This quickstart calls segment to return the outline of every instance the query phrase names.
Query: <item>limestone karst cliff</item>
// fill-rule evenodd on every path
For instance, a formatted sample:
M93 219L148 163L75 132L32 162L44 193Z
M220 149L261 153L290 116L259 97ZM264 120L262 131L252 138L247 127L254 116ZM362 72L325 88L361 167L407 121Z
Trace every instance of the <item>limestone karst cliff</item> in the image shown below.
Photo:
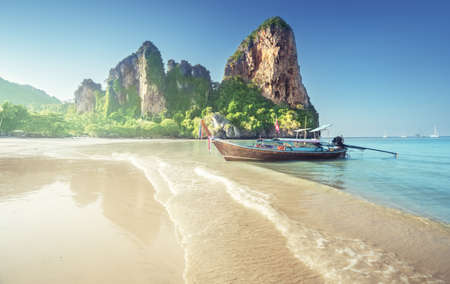
M295 136L295 129L306 127L313 128L318 126L319 117L309 98L301 77L294 34L290 26L278 16L267 20L246 38L227 62L223 82L213 84L209 71L201 65L192 65L186 60L176 61L172 59L168 60L165 73L161 52L151 41L145 41L139 49L119 62L109 73L104 92L92 82L84 82L77 91L75 100L78 112L95 112L104 114L105 124L112 123L113 127L105 127L103 134L118 128L118 136L125 135L121 131L133 127L126 135L142 135L147 137L146 127L164 122L176 124L180 137L196 137L200 118L205 119L216 136L227 138L273 137L275 134L274 121L278 120L282 136ZM101 95L96 95L100 89Z
M206 68L198 64L193 66L188 62L182 59L180 63L177 63L172 59L168 61L167 66L165 96L169 113L180 112L184 113L186 111L195 107L202 109L206 106L209 96L212 91L211 81L209 72Z
M102 95L102 90L100 84L96 83L91 79L84 79L81 84L75 92L75 100L76 108L78 113L93 112L96 107L96 102L98 99L98 97Z
M205 67L199 64L193 66L185 60L178 63L171 59L167 64L167 73L165 73L161 55L157 47L147 40L138 50L118 63L116 67L110 70L106 83L106 94L99 103L94 92L101 91L101 86L89 79L84 81L75 93L75 101L78 112L93 112L98 105L97 110L110 114L117 111L123 114L136 117L158 115L162 112L167 111L171 114L182 113L194 107L201 109L205 107L212 88L210 73Z
M201 65L192 65L183 59L179 64L173 60L169 60L167 64L167 74L165 73L161 55L157 47L148 40L136 52L119 62L115 68L111 69L107 80L106 99L106 113L111 113L119 110L124 113L135 116L135 117L157 115L164 111L169 111L170 113L183 112L195 105L201 107L205 107L207 102L207 98L211 88L211 83L209 71Z
M237 50L228 60L225 69L225 78L232 76L236 76L240 77L246 81L252 81L261 89L262 95L277 104L286 103L292 108L305 108L310 106L310 100L306 90L302 82L298 61L296 44L294 34L291 28L284 20L279 17L274 17L267 20L248 36L239 46Z
M203 78L209 81L211 80L210 76L210 72L203 66L199 64L193 66L188 62L185 60L181 60L180 63L176 63L173 59L169 59L167 65L167 73L169 73L173 70L177 68L179 68L180 71L182 75L186 77Z
M165 75L164 68L160 52L156 46L151 41L146 41L136 52L122 60L115 68L111 69L107 80L106 111L108 113L112 112L119 108L127 109L127 112L133 112L135 116L152 114L162 112L165 108L165 100L163 92Z

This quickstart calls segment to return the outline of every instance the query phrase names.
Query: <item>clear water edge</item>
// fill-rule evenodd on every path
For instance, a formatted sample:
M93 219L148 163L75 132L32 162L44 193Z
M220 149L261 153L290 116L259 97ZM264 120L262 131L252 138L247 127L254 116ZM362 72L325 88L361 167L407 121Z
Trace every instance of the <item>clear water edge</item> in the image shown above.
M324 184L349 193L364 200L403 211L407 213L437 221L449 226L450 220L450 137L442 137L438 139L424 138L348 138L344 143L390 151L399 153L398 160L392 155L370 151L350 150L347 158L343 160L312 162L304 161L265 163L253 163L253 165Z

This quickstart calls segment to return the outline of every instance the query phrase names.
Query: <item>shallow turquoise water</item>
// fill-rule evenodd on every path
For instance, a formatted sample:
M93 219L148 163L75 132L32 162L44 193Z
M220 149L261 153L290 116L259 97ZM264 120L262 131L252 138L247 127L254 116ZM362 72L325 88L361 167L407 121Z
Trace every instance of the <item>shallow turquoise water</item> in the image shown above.
M258 163L259 166L296 176L309 179L341 189L364 198L370 201L409 212L413 214L430 218L446 223L450 223L450 137L442 137L438 139L426 138L349 138L345 140L346 144L382 149L399 153L399 158L395 159L392 155L370 151L349 150L349 158L344 160L317 162L306 162L302 161L269 163Z

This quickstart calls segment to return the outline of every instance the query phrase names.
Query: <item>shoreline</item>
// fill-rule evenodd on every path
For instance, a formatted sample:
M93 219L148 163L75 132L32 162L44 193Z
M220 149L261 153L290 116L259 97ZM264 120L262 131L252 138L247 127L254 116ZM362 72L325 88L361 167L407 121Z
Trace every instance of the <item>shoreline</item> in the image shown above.
M450 281L450 272L446 263L436 264L436 260L444 261L450 257L450 226L445 223L386 206L367 200L356 195L322 183L276 171L272 176L277 176L276 184L285 189L288 188L291 193L299 189L285 187L283 183L300 186L304 196L294 200L284 200L274 205L278 208L284 208L283 213L296 222L306 222L310 227L320 232L327 232L345 239L363 240L377 249L381 249L399 256L410 265L426 274L431 270L433 276ZM253 165L255 170L261 172L261 176L266 176L271 170ZM406 248L403 241L408 240L410 247ZM434 262L427 262L426 258L436 258ZM269 193L276 195L277 199L281 195L274 191ZM302 213L298 214L298 205L302 209ZM322 204L326 207L316 207L318 203ZM303 204L305 200L313 205ZM407 238L414 234L414 239Z
M260 247L268 246L272 241L277 240L277 247L267 247L268 251L291 250L276 256L292 264L292 255L300 259L296 265L302 264L296 273L283 274L284 279L304 279L299 277L309 277L313 283L325 281L320 278L333 270L340 269L336 279L366 282L360 275L349 275L345 268L355 260L358 267L370 275L370 255L374 255L385 272L395 280L402 275L423 280L445 279L450 282L450 273L447 269L445 261L450 255L450 228L445 224L393 208L384 206L324 184L247 163L224 163L221 157L204 155L200 143L180 144L191 147L201 155L195 159L189 158L182 162L179 158L189 153L179 149L180 143L166 143L183 141L159 139L162 143L146 143L130 144L130 140L117 141L99 139L109 143L87 143L75 149L64 143L41 143L54 146L50 156L38 151L43 145L32 146L38 150L25 153L25 159L41 156L54 160L71 159L75 153L85 163L116 163L139 172L153 188L155 198L164 208L170 222L182 236L176 240L179 246L181 241L186 267L183 273L186 282L212 277L204 272L211 268L216 278L228 281L232 275L239 272L223 271L223 267L232 268L245 259L246 248L238 244L247 238L261 241ZM217 238L217 228L220 232L229 230L238 234L219 235L230 239L222 240ZM210 256L207 251L222 252L213 260L207 260ZM254 248L252 257L267 258ZM299 246L298 239L309 235L307 242ZM391 263L397 271L390 273L385 263ZM258 259L252 259L256 269L262 269ZM260 271L266 280L273 278ZM133 179L132 175L125 175L124 179ZM345 248L352 250L335 254ZM233 245L216 246L228 242ZM64 147L64 152L59 152L59 147ZM227 222L216 224L216 218L222 222ZM179 151L171 157L175 149ZM244 279L249 276L239 274Z
M424 224L433 223L441 226L450 230L450 223L445 222L444 220L436 219L430 216L422 216L403 208L398 208L392 207L382 203L382 201L376 202L355 193L346 191L347 188L339 188L304 177L294 176L290 174L274 170L261 167L255 164L250 164L258 170L262 170L270 172L274 172L278 175L286 177L289 179L297 180L301 181L305 183L309 183L322 191L331 191L336 194L344 195L349 198L353 198L368 205L377 207L381 210L393 211L391 213L402 215L406 217L421 220Z
M446 256L450 256L450 228L447 224L416 215L369 201L358 196L318 182L289 175L285 173L276 172L280 181L292 180L294 185L301 181L303 190L307 187L309 191L319 191L319 197L327 196L327 201L319 200L324 204L334 204L333 212L325 211L315 207L307 207L308 217L302 214L293 220L300 223L308 220L307 224L320 232L330 232L353 241L359 242L361 240L374 247L376 253L393 253L400 256L402 260L398 260L394 257L391 261L399 261L405 270L411 273L416 269L422 273L417 274L412 278L426 279L430 280L431 276L450 280L450 271L445 272L446 266L426 263L422 262L422 253L408 254L408 250L403 247L401 241L394 241L395 244L387 244L392 240L404 236L421 227L421 224L425 224L426 228L420 228L421 233L426 237L413 241L416 249L420 248L423 239L435 238L446 241L449 245L444 251L439 248L422 248L421 252L429 256L441 255L441 259L446 259ZM367 209L375 213L367 219L366 224L377 223L381 226L385 226L395 228L387 235L375 238L371 235L374 230L365 230L372 225L359 225L357 217L353 223L351 219L352 215L359 215ZM342 210L336 208L341 204L352 203L358 205ZM224 182L228 188L228 181L223 181L220 176L212 178ZM264 171L273 172L273 170L256 167L254 168ZM238 202L242 205L251 209L256 209L244 203ZM343 224L344 231L334 224ZM201 177L205 174L195 170ZM244 185L240 179L237 186ZM345 218L348 219L344 222L336 222ZM321 220L316 217L322 212ZM365 231L365 234L358 234L358 231ZM340 201L336 200L336 196L341 196ZM350 228L349 223L357 224ZM434 271L430 276L429 271ZM281 229L280 234L285 230Z
M375 206L382 210L386 210L390 211L394 214L404 215L405 217L417 219L426 224L433 223L440 226L450 230L450 223L440 219L430 216L424 216L410 210L394 204L392 206L383 202L382 200L371 200L363 195L359 194L355 192L348 192L346 187L340 188L313 180L305 177L301 177L293 176L287 173L277 171L276 170L277 174L288 176L286 177L297 179L305 182L309 182L318 186L318 188L323 187L325 191L327 190L331 190L338 194L342 194L354 199L365 203L368 205Z
M196 141L205 143L205 139L201 140L197 139L183 138L115 138L91 137L77 136L60 138L56 137L34 137L30 138L24 137L0 136L0 140L2 138L11 140L15 139L24 140L32 140L56 141L60 140L65 141L97 141L101 144L106 145L111 143L118 144L132 142L189 142ZM279 171L273 170L275 172L289 177L307 181L331 188L342 194L347 194L360 200L388 209L396 211L400 214L412 215L411 217L422 219L426 222L434 222L450 228L450 223L432 216L419 215L421 213L403 208L401 206L395 207L385 203L381 200L376 201L355 192L342 191L349 189L345 187L341 189L306 177L301 177L295 176L285 173ZM253 166L263 169L263 168L249 163ZM351 137L354 138L367 138L365 137ZM244 140L242 139L231 139L234 140Z
M333 189L342 194L347 194L360 200L388 209L396 211L400 214L405 214L416 218L423 219L424 223L433 222L443 225L442 226L450 228L450 223L435 217L431 216L420 215L420 213L394 204L390 205L380 200L373 198L374 200L361 194L354 192L342 191L349 189L345 187L341 189L306 177L300 177L274 170L271 170L278 174L282 174L292 178L296 178L332 188ZM196 141L205 143L205 139L201 140L197 139L181 138L113 138L91 137L73 137L57 138L53 137L45 138L38 137L34 138L18 137L0 136L0 140L2 138L11 140L15 139L24 140L32 140L56 141L60 140L61 142L66 141L96 141L100 144L106 145L112 143L117 144L133 142L143 142L141 143L150 142L189 142ZM250 163L253 166L263 169L264 168ZM239 141L244 139L235 139ZM365 137L356 137L359 138L367 138Z

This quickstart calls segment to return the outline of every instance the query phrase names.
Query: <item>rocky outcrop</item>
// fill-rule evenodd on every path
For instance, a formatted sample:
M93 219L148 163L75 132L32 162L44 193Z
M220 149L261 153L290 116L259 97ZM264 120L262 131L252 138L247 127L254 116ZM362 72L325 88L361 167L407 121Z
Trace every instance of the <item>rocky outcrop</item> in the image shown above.
M156 46L148 40L136 52L122 60L115 68L111 69L107 82L107 93L109 105L107 107L108 111L113 111L115 102L118 106L131 107L135 107L138 105L140 109L140 114L145 115L159 113L165 109L165 101L163 93L164 85L164 69L160 52Z
M173 114L176 112L184 112L191 109L196 106L202 109L205 107L209 96L212 91L210 73L206 68L198 64L193 66L188 62L182 59L178 64L172 59L167 62L167 70L165 85L165 93L166 103L169 114Z
M85 79L78 88L75 92L75 100L76 108L78 113L92 112L95 110L97 97L102 93L101 85L95 82L91 79Z
M272 130L262 130L259 132L242 129L232 124L226 117L221 114L217 112L210 115L210 116L206 117L206 121L211 123L212 128L211 130L214 137L228 139L241 139L263 137L272 137L276 135L270 131Z
M173 70L176 66L177 65L175 61L176 60L170 59L169 58L167 65L167 72L169 72Z
M306 108L310 106L310 101L306 90L302 82L298 62L296 44L294 34L291 28L284 20L279 17L275 17L267 20L244 40L239 46L234 55L230 57L225 68L225 78L232 76L237 76L242 78L246 81L251 81L257 85L262 91L262 95L277 104L286 103L292 108Z
M180 111L183 112L191 108L192 105L197 105L203 108L211 89L210 73L206 68L200 65L192 65L183 59L179 64L172 59L167 62L167 74L164 73L164 68L159 50L150 41L146 41L136 52L119 62L115 68L111 69L107 80L106 101L106 113L108 114L120 109L127 114L135 115L134 117L158 114L167 110L172 114Z
M186 77L203 78L209 81L211 80L210 76L210 72L203 66L199 64L192 66L189 62L185 60L181 60L180 63L176 63L173 59L169 59L167 65L167 74L176 68L180 68L179 69L182 75Z
M280 129L280 133L277 133L274 127L270 127L259 131L250 131L240 128L236 126L232 123L224 116L220 113L216 112L204 118L211 127L211 131L213 136L218 138L229 139L241 139L256 138L263 137L261 138L274 137L289 137L296 138L296 133L291 129Z
M203 78L209 81L211 81L210 74L210 72L203 66L199 64L193 66L191 71L191 75L196 78Z
M222 115L219 113L215 113L211 115L212 126L213 126L212 133L215 137L222 138L240 138L240 130L235 126L227 119Z

